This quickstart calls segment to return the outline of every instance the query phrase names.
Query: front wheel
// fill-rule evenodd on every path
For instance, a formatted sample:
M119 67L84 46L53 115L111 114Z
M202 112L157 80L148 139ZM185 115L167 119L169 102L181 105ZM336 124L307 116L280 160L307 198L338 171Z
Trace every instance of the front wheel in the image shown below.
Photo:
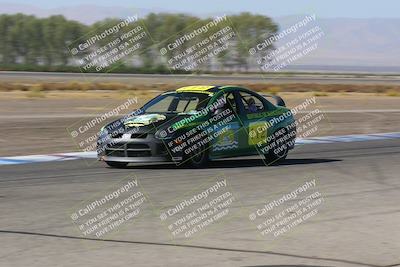
M209 161L208 148L204 146L200 146L200 147L196 149L189 154L186 163L192 167L197 168L201 168L207 166L207 165Z
M109 166L113 168L124 168L129 164L126 162L121 162L109 161L105 161L105 163Z

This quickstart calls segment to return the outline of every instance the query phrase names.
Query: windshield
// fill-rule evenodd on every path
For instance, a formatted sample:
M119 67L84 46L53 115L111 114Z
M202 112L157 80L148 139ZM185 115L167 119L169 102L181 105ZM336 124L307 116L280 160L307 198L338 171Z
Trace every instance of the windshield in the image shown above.
M180 93L173 92L171 93L163 94L156 97L146 104L143 108L144 113L195 113L206 107L210 99L210 95L203 93L190 93L186 92Z

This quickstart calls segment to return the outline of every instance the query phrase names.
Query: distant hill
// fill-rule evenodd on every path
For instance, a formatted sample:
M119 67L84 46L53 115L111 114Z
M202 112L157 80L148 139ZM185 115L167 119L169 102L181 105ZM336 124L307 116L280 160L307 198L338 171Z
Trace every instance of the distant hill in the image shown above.
M395 66L400 67L400 19L364 19L342 18L327 18L317 19L314 25L319 25L326 35L321 39L316 50L296 63L307 65L332 65L373 66ZM293 16L287 17L273 18L279 24L281 30L285 29L297 21L301 20L302 16Z

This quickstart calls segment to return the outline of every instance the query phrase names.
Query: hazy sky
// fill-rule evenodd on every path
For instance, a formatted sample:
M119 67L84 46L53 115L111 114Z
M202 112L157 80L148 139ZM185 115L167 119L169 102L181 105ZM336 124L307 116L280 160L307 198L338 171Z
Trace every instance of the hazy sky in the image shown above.
M105 6L120 6L130 8L134 7L139 8L188 12L196 14L204 14L226 12L231 12L235 13L247 11L275 16L280 16L298 14L306 14L315 13L322 17L342 17L365 18L374 18L372 17L386 18L391 17L396 18L400 18L400 0L301 0L197 0L144 0L140 1L124 0L67 0L24 0L0 1L0 3L7 3L33 5L42 8L57 8L65 6L73 6L87 4ZM0 14L1 12L1 6L5 4L0 4Z

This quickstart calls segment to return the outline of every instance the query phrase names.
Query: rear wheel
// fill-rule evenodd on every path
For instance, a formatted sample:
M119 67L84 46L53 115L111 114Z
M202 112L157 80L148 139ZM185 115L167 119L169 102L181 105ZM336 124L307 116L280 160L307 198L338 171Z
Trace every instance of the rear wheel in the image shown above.
M126 162L121 162L109 161L105 161L105 163L109 166L113 168L124 168L129 164Z
M287 155L289 151L289 146L287 141L285 138L287 135L287 130L284 128L278 130L274 133L275 137L273 142L275 142L275 146L271 146L271 148L268 152L268 153L264 155L267 163L269 164L267 165L277 165L286 159Z

